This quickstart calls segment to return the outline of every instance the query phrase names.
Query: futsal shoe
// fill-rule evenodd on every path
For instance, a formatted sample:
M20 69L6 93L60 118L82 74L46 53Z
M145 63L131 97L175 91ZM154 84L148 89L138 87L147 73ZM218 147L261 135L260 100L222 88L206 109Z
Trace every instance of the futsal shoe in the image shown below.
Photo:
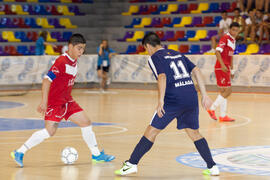
M115 156L105 154L104 150L102 150L102 153L101 151L99 156L96 156L92 155L92 161L97 162L109 162L115 159Z
M207 110L208 113L213 120L217 120L217 118L215 114L215 111L213 110L209 110L211 109Z
M135 173L137 173L137 165L132 164L127 161L125 163L124 161L122 168L118 170L115 171L116 176L117 175L121 175L121 176L130 174Z
M215 164L212 168L204 170L203 173L204 175L219 176L220 174L219 169Z
M11 154L11 156L17 164L21 167L23 167L23 160L24 154L20 152L17 152L16 150L12 152L11 152L10 156Z
M232 122L236 120L232 118L231 118L226 115L225 117L219 117L219 121L222 122Z

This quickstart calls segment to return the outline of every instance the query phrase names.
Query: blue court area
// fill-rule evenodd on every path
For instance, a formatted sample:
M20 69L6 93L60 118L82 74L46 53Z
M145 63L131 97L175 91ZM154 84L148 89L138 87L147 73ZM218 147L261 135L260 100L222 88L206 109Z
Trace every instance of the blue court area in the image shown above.
M14 102L4 101L0 101L0 110L3 109L7 109L19 107L24 106L24 104L22 103Z
M24 130L39 129L44 128L44 125L45 121L40 119L27 119L21 118L23 119L11 118L0 118L0 131L7 131L20 130ZM59 129L60 128L77 127L77 125L69 121L67 121L63 120L59 125ZM92 125L95 126L102 126L117 125L114 123L99 123L93 122Z

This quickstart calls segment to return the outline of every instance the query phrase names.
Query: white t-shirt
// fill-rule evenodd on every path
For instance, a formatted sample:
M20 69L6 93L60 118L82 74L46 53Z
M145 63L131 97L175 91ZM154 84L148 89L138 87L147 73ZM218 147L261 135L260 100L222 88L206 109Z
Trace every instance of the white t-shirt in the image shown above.
M224 33L227 33L229 29L230 24L232 23L232 19L228 17L227 16L226 20L222 19L223 20L220 20L219 24L219 28L222 29L223 29Z
M251 25L252 23L251 18L249 16L245 21L246 25Z

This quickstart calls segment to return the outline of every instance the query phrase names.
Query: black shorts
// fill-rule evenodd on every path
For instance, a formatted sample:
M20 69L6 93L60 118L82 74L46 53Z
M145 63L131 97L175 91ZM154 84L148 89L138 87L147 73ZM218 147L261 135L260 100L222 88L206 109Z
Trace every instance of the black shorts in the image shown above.
M105 67L101 66L97 66L97 70L100 70L101 69L105 72L109 72L109 70L110 66Z

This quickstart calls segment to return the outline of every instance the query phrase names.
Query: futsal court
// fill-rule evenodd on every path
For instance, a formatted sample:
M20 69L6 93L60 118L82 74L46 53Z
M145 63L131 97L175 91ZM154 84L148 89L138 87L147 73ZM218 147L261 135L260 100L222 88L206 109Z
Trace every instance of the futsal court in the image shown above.
M0 167L0 180L26 180L30 179L47 180L81 180L85 179L98 180L108 179L123 180L144 180L148 179L153 180L159 179L208 180L234 179L238 180L261 179L270 179L270 163L269 108L270 94L256 93L233 93L228 102L228 113L237 120L229 123L220 123L209 118L206 111L200 108L200 131L207 140L212 151L214 158L221 170L221 175L217 177L203 176L201 167L206 166L197 153L194 145L184 132L176 130L176 122L171 123L157 138L153 148L143 158L138 167L138 173L125 177L114 176L114 171L122 166L122 162L128 159L133 149L143 134L146 127L150 122L156 107L157 92L153 90L138 90L110 89L105 94L93 89L89 90L79 89L73 91L73 97L84 109L94 124L94 130L96 134L100 150L104 148L107 153L117 156L115 160L109 163L92 163L89 150L82 138L80 129L69 122L62 123L55 136L27 152L24 158L24 168L19 168L10 156L10 152L19 147L35 130L43 127L43 119L36 109L40 102L41 91L31 91L23 96L11 96L1 97L0 104L0 150L1 156ZM67 146L73 147L78 150L79 158L73 165L66 165L61 162L61 150ZM210 92L210 96L213 100L217 97L217 92Z

